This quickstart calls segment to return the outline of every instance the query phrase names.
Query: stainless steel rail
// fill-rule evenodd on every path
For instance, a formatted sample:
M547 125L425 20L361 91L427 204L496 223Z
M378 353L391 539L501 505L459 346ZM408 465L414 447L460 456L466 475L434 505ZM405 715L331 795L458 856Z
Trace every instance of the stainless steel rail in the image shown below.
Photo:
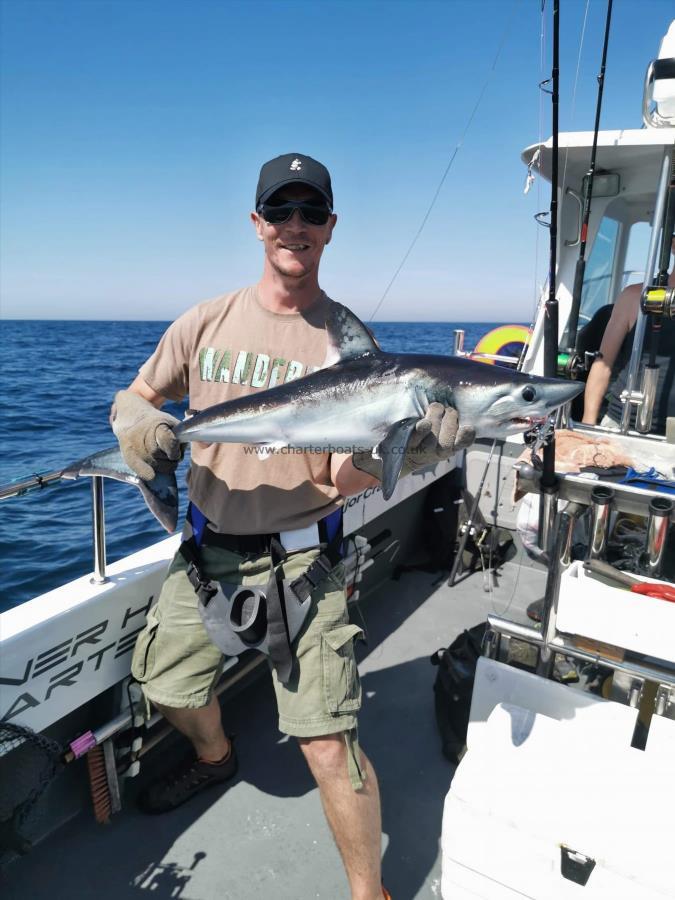
M93 573L91 581L96 584L102 584L107 582L106 571L106 546L103 478L99 476L92 476L92 516L93 538ZM23 479L0 486L0 501L17 497L62 482L63 470L56 470L42 475L36 474Z
M613 509L617 511L647 517L649 510L649 504L651 500L664 497L662 493L635 486L591 480L580 475L566 474L559 474L559 499L590 505L590 495L594 487L604 484L614 490ZM527 492L540 493L540 473L531 466L524 463L517 463L520 489ZM670 520L675 522L675 509L670 515Z
M107 583L106 570L105 514L103 478L95 475L92 479L92 514L94 561L94 572L90 582L97 584Z
M471 358L475 360L487 360L517 366L521 358L507 355L482 352L477 353L464 350L465 330L456 328L453 332L453 346L451 355L466 358Z
M641 663L611 658L578 647L568 639L559 634L548 642L548 647L551 653L574 657L582 661L604 666L641 679L669 685L675 687L675 669L669 669L653 664ZM512 622L495 615L488 615L488 627L498 635L523 641L540 648L545 644L541 631L533 627Z

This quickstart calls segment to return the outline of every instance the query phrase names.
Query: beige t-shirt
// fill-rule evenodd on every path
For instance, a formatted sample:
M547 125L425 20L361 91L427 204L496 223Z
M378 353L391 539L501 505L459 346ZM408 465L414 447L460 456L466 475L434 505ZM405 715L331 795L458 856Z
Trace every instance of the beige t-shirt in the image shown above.
M327 310L332 302L323 292L311 309L295 314L276 314L262 307L256 287L248 287L197 305L178 318L165 333L152 356L140 369L141 376L160 395L176 401L189 395L190 408L200 411L224 401L252 394L301 377L318 369L325 359L327 342L325 323ZM303 528L335 510L342 502L330 478L330 453L278 451L262 456L249 446L238 444L192 442L188 495L218 531L245 535Z

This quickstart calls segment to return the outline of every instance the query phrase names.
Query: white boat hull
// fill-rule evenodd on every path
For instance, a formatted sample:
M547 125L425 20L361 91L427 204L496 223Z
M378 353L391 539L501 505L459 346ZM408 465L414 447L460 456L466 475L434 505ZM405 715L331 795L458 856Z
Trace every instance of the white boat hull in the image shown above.
M178 548L180 536L175 535L108 566L106 584L94 584L87 575L3 613L0 617L0 717L39 732L127 677L136 636L145 624L146 613L158 596L168 564ZM449 472L456 466L454 458L400 480L391 499L385 503L380 488L373 488L345 501L344 534L353 533Z

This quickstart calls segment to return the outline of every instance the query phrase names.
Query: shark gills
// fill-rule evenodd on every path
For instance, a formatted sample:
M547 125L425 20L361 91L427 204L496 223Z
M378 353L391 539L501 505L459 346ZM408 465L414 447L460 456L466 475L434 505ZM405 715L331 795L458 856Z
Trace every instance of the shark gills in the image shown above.
M533 376L457 357L419 354L393 354L380 351L365 325L341 304L333 303L326 324L328 350L324 367L298 380L208 408L177 426L174 431L182 444L192 441L238 443L273 449L284 447L332 452L335 448L357 451L370 450L382 461L382 488L385 499L390 499L402 468L410 435L432 401L457 409L460 425L469 423L477 438L501 438L527 430L583 391L583 384ZM64 478L99 474L139 486L149 508L167 530L173 531L177 525L178 499L175 474L158 474L152 482L144 483L124 462L118 449L112 447L73 464L64 471Z

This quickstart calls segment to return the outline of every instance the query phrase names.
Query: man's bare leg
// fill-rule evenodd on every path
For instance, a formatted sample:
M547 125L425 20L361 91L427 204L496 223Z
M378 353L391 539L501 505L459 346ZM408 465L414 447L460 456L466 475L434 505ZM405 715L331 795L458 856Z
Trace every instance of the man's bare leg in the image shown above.
M317 738L299 739L301 748L319 788L324 811L343 861L351 889L352 900L382 900L381 875L381 820L379 790L375 772L363 753L362 758L366 777L362 790L355 791L350 781L347 764L347 751L343 734L337 734Z
M219 762L229 754L231 745L223 730L220 705L215 695L207 706L195 709L166 707L159 704L154 704L157 708L174 727L191 741L198 757L205 761L212 762Z

